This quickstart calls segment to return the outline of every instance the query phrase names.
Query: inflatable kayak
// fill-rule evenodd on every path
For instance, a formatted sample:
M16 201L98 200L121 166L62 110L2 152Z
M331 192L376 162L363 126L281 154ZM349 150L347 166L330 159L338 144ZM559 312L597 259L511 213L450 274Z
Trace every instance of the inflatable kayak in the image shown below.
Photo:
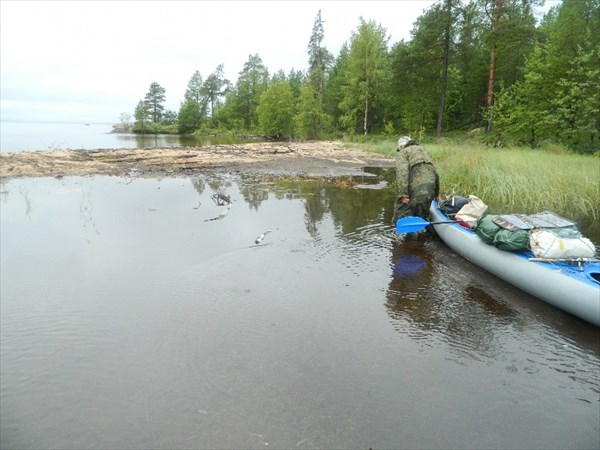
M582 258L570 260L536 260L533 253L526 251L513 252L501 250L482 241L474 231L450 219L439 209L435 200L430 207L431 224L437 234L445 244L468 260L500 278L552 305L595 325L600 327L600 262L592 258Z

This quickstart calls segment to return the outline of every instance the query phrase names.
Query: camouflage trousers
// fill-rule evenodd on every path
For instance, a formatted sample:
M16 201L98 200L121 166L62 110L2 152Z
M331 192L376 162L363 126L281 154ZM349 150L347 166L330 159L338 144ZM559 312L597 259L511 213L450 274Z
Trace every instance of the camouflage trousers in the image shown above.
M436 171L433 165L428 163L420 163L410 168L409 175L409 196L410 200L408 204L403 204L400 198L396 198L394 210L393 221L394 226L398 219L408 216L418 216L428 220L429 214L429 208L433 199L439 195L439 179Z

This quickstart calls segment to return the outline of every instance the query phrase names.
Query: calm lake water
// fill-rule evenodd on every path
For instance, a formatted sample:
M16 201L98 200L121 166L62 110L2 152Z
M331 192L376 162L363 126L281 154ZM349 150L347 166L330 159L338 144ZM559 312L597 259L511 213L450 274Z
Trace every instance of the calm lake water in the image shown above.
M170 147L227 144L248 142L248 140L229 136L203 136L199 137L170 135L153 135L115 134L111 133L112 124L100 123L53 123L31 122L0 122L0 152L12 152L61 149L79 149L90 150L94 149Z
M600 330L540 301L483 272L446 248L433 234L398 238L390 225L393 192L367 185L352 189L305 182L271 183L252 178L221 175L208 178L142 179L91 177L16 179L1 184L0 447L5 448L596 448L600 447ZM230 207L216 203L227 196L231 199ZM270 229L258 246L254 240Z

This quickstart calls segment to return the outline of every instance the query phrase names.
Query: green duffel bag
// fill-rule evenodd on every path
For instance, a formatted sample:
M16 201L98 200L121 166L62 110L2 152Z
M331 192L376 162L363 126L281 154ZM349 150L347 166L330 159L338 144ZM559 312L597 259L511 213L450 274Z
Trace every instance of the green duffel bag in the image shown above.
M500 226L493 222L493 219L498 216L496 215L487 214L479 218L474 228L475 233L479 236L482 241L490 245L494 245L495 234L502 229Z
M495 234L493 243L498 249L508 251L522 251L529 250L529 230L520 230L512 231L502 228Z

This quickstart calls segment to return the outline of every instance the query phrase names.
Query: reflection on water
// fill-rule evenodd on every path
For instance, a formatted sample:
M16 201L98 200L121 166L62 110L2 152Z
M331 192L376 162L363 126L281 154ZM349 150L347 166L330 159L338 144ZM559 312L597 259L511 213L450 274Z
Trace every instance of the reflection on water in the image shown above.
M217 136L208 135L196 136L190 135L138 134L115 134L114 137L116 141L116 147L121 148L153 148L174 147L197 146L224 145L239 144L257 141L257 139L252 137L230 136L223 135Z
M50 178L14 180L0 184L1 239L0 292L1 373L0 446L48 448L297 448L454 448L586 448L599 446L600 403L598 329L549 306L474 267L427 233L398 237L390 225L394 193L386 185L391 173L382 170L353 189L327 182L276 181L254 176L236 177L226 174L190 179Z
M469 274L459 272L453 267L438 263L435 253L439 251L437 244L427 232L394 243L392 250L393 275L388 290L388 306L393 317L400 319L407 315L418 327L441 328L446 333L455 333L460 331L471 336L479 330L482 335L489 335L502 323L514 324L518 319L515 310L501 300L480 287L473 285ZM473 314L472 320L465 321L465 314ZM466 336L460 336L457 341L464 342ZM468 326L468 330L464 330L463 323ZM495 324L487 323L491 319Z

